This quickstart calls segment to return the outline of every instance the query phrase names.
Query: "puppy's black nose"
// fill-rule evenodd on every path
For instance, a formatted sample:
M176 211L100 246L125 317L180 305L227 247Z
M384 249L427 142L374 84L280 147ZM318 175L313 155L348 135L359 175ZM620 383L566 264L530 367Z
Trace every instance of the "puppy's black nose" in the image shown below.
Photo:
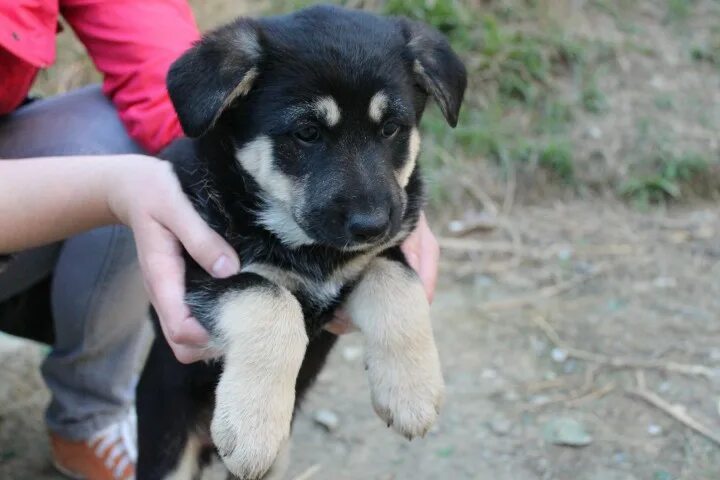
M372 212L358 213L351 214L348 219L347 226L348 231L353 240L357 242L364 242L375 239L381 236L387 232L390 221L389 211L382 209L376 209Z

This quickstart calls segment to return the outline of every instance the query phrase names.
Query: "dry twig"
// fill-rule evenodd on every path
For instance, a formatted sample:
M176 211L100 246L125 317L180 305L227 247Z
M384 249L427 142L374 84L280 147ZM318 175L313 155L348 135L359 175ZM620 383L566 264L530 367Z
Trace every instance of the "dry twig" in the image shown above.
M583 245L554 244L540 248L523 248L522 253L524 257L543 261L555 256L563 250L571 250L576 257L610 257L639 256L647 252L640 246L629 244ZM438 241L442 249L466 253L503 254L511 254L516 252L517 242L513 237L513 242L497 241L484 241L468 238L438 237Z
M688 414L685 406L678 404L672 404L667 401L653 392L643 387L639 387L632 389L628 389L626 394L642 399L647 403L662 411L687 427L704 436L718 445L720 445L720 436L710 428Z
M618 368L634 368L659 370L694 376L702 376L708 378L712 378L718 375L715 370L704 365L688 364L650 359L642 359L623 357L610 356L587 351L575 348L568 345L562 340L554 329L542 316L537 315L532 317L532 321L540 328L555 346L565 351L571 357L578 359L602 364L609 367Z
M484 311L499 311L525 307L558 295L567 291L585 282L592 277L605 270L602 268L596 268L593 272L580 276L542 288L530 294L509 298L486 302L478 307Z
M616 386L613 382L611 382L599 388L592 389L581 395L573 398L568 399L565 403L568 407L573 407L589 401L601 398L615 390Z
M583 387L579 389L572 391L568 394L561 394L550 397L538 403L532 404L526 404L522 409L525 411L534 411L554 404L563 403L565 406L572 407L588 401L602 397L612 392L616 388L615 384L611 382L599 388L587 388Z
M498 208L495 202L480 186L463 176L459 176L458 178L462 187L482 205L484 210L491 216L496 217L498 216Z
M313 477L319 472L321 468L321 464L314 464L299 475L294 478L294 480L309 480Z
M537 381L528 383L523 386L524 391L528 393L536 393L551 389L553 389L566 386L571 377L569 376L563 376L552 379Z

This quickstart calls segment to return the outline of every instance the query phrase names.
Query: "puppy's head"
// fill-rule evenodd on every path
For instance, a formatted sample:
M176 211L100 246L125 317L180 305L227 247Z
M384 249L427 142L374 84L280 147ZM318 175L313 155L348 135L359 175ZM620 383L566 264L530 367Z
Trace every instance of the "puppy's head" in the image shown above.
M264 202L258 220L290 247L314 243L342 248L361 249L388 241L402 230L409 197L421 195L415 172L420 143L418 127L428 96L435 98L449 124L455 127L466 84L466 70L443 37L436 31L420 23L334 7L314 7L289 15L255 20L241 19L208 35L173 65L168 76L168 89L186 135L196 137L212 133L232 145L234 157L222 175L235 176L239 186L250 176Z

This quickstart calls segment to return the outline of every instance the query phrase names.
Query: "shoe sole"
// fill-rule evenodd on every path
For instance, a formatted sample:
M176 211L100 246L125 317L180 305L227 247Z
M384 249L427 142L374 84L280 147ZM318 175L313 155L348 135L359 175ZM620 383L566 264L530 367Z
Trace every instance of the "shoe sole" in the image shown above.
M53 460L53 465L58 472L64 476L70 479L75 480L86 480L86 477L79 475L68 470L63 467Z

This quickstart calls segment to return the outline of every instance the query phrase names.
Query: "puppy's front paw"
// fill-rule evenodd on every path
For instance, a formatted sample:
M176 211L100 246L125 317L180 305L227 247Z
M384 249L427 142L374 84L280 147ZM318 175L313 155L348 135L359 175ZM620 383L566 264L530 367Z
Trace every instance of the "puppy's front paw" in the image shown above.
M425 435L435 422L444 398L444 384L437 352L433 341L418 350L419 345L410 342L399 349L393 351L381 348L370 349L366 359L374 409L386 424L410 440L415 437Z
M258 480L270 469L283 443L288 439L295 401L295 385L308 342L300 304L290 292L283 288L260 281L249 274L248 281L256 281L257 286L238 293L227 294L218 301L216 324L221 331L225 350L223 371L214 396L216 401L211 426L212 438L227 468L241 480Z
M293 395L278 398L278 391L263 391L249 382L233 382L228 379L221 379L216 392L216 404L211 425L211 435L220 456L230 472L242 480L258 480L271 468L283 444L288 440L294 399ZM252 395L237 395L241 391Z
M379 416L390 426L409 439L425 435L436 420L444 395L444 387L438 353L434 341L429 307L423 286L418 277L406 264L380 257L374 259L363 275L362 279L349 295L345 306L353 321L366 337L366 362L374 407ZM402 255L399 249L395 253Z

